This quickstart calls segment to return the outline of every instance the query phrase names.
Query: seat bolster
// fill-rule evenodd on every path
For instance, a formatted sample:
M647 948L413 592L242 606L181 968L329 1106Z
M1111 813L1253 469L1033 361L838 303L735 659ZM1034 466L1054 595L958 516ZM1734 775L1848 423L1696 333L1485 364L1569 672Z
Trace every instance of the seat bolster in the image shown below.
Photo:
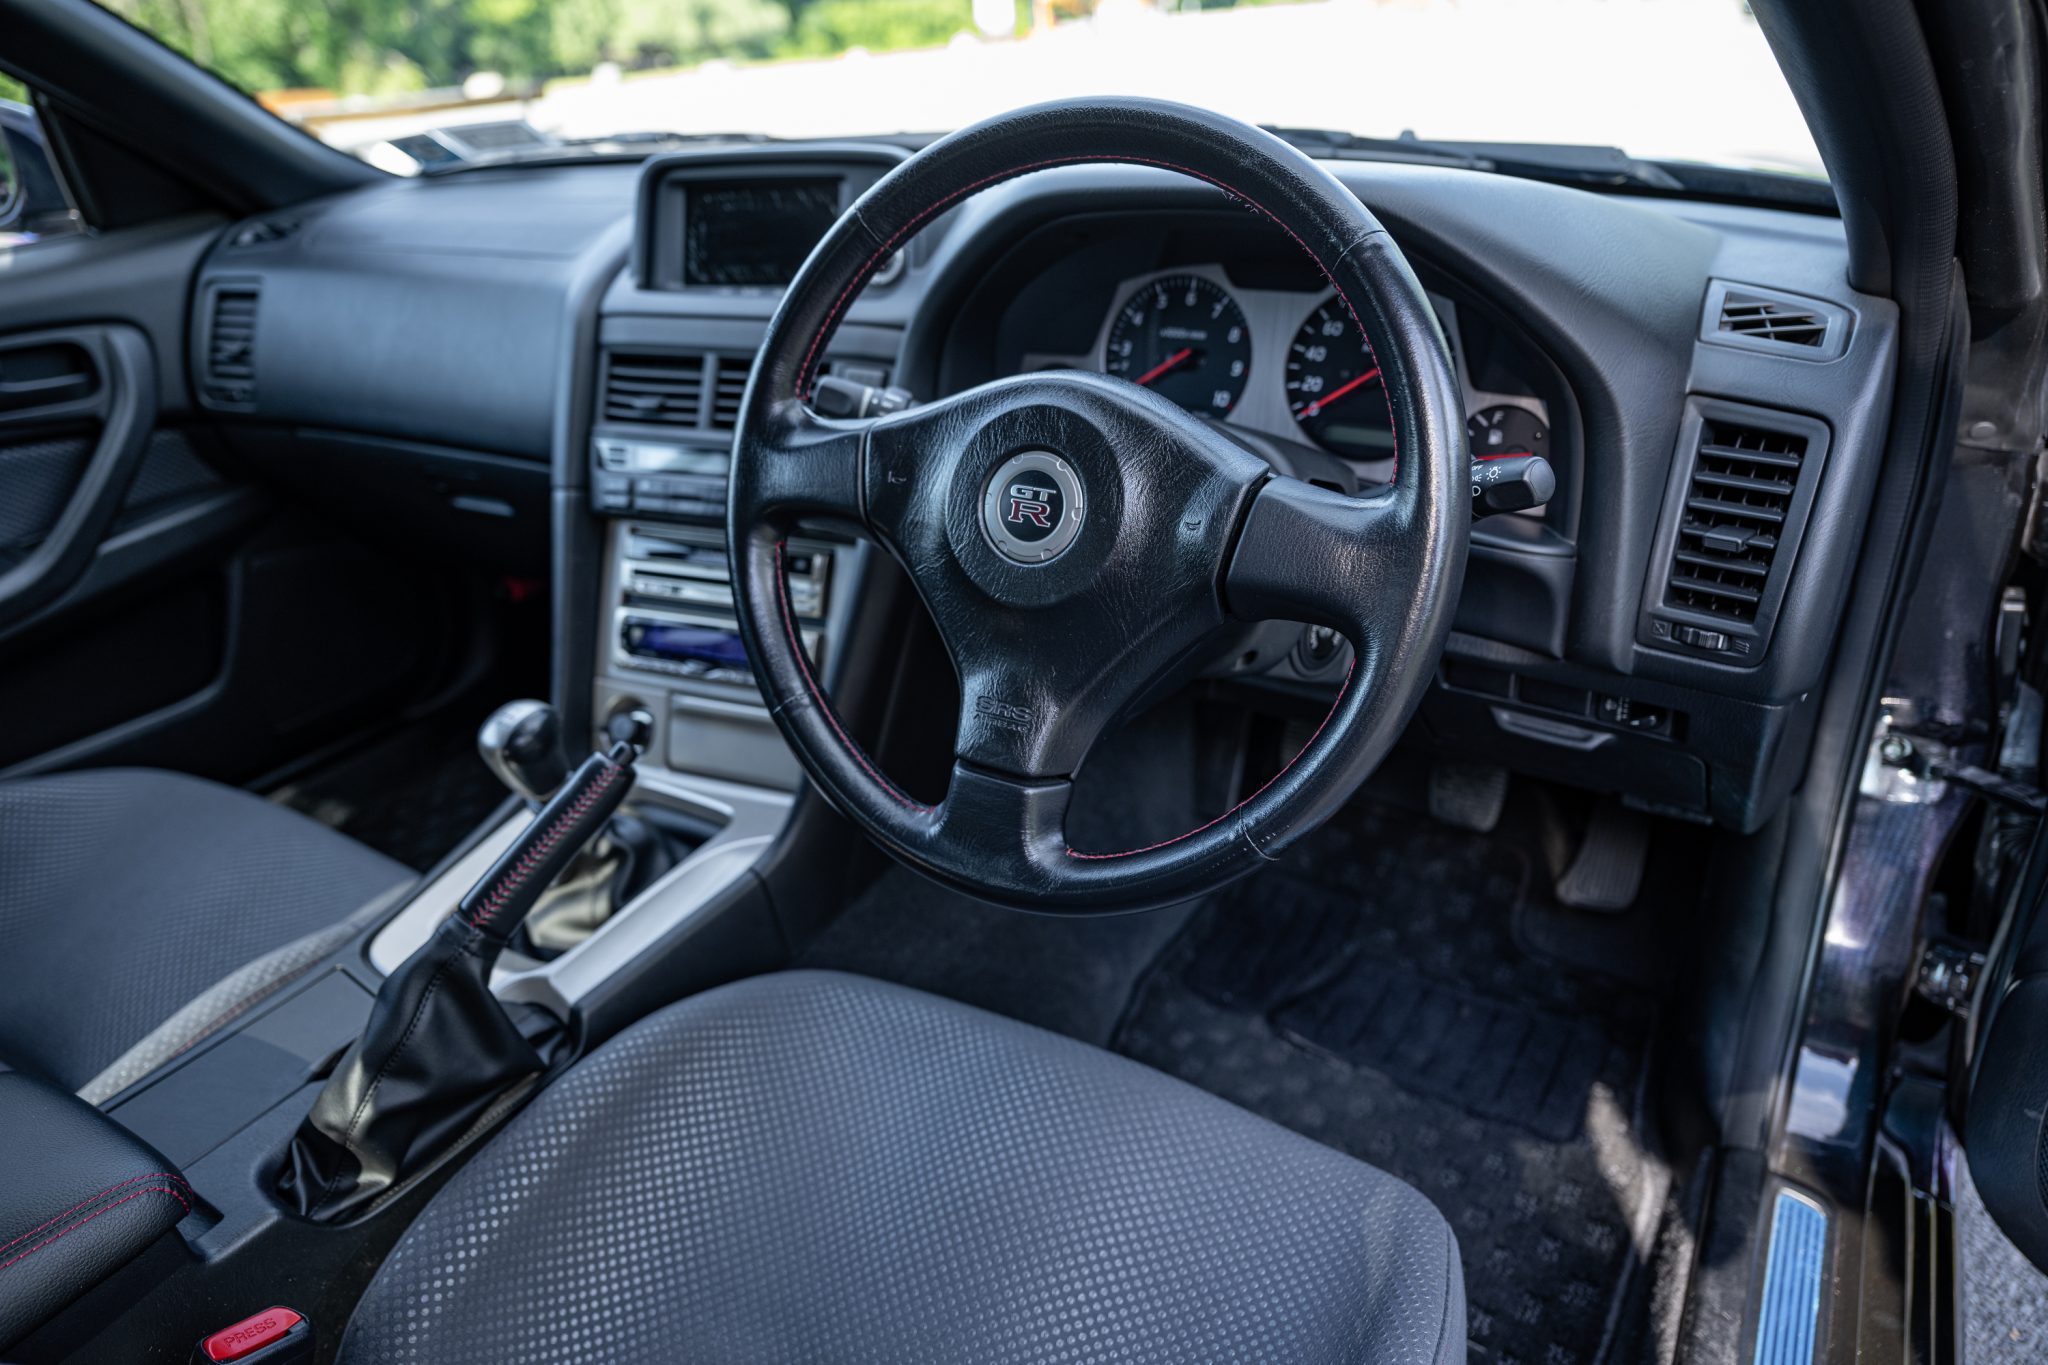
M81 1089L189 1002L256 958L344 920L375 897L414 879L410 870L316 821L250 793L180 774L144 769L103 769L0 782L0 942L7 944L10 983L0 994L0 1057L69 1089Z

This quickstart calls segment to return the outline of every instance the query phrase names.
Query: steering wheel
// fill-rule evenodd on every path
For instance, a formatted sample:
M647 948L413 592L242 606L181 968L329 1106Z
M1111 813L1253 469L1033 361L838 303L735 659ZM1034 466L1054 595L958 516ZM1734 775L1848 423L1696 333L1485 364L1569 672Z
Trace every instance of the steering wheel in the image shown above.
M1386 754L1428 686L1448 632L1469 544L1469 470L1459 391L1441 326L1404 257L1370 213L1327 172L1274 136L1210 112L1148 99L1090 99L1034 105L938 140L873 185L812 251L771 320L744 399L734 447L728 534L740 628L772 715L813 781L832 803L898 860L963 893L1020 909L1069 913L1123 911L1187 900L1262 866L1334 813ZM1365 338L1381 374L1398 445L1391 487L1351 497L1286 477L1165 398L1122 379L1068 370L1008 377L868 423L821 419L807 404L827 341L862 285L913 232L970 194L1029 172L1086 162L1160 167L1215 186L1227 200L1271 222L1311 258ZM1293 620L1330 626L1353 645L1353 664L1310 742L1271 780L1207 824L1140 849L1076 851L1063 832L1072 779L1096 739L1150 683L1230 621ZM860 524L903 567L928 608L958 674L962 703L948 793L929 807L894 785L836 717L804 647L788 594L786 536L798 518L820 514Z

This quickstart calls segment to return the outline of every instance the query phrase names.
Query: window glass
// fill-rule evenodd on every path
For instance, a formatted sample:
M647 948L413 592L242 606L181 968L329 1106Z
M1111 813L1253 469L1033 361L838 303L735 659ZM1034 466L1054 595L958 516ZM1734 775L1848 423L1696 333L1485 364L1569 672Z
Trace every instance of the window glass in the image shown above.
M30 102L29 91L19 82L0 72L0 253L50 237L74 234L83 229L83 222L72 208L48 152L39 117Z
M942 132L1006 109L1058 96L1109 93L1175 98L1259 123L1383 138L1620 146L1633 156L1820 176L1820 159L1762 33L1743 0L102 0L111 8L328 142L400 172L467 160L543 155L580 140L651 134L809 136Z

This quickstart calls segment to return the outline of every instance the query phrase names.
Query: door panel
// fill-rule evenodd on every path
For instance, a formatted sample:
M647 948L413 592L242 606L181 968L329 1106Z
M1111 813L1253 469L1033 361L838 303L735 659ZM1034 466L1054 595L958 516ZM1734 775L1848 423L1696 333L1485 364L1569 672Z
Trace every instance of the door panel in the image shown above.
M107 324L0 336L0 442L0 473L10 502L20 501L1 544L18 557L0 572L0 630L17 623L76 587L114 521L147 449L157 416L157 374L150 346L138 328Z
M169 767L242 783L402 708L431 689L472 641L443 575L302 514L247 477L213 427L192 408L186 324L197 266L220 227L212 221L113 232L21 248L0 284L0 370L0 778L112 763Z

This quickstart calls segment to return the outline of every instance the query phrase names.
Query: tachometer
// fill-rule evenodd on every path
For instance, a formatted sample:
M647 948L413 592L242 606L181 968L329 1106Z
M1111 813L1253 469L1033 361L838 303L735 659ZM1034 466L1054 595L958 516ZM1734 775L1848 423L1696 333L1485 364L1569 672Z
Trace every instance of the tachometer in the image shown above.
M1118 307L1105 346L1104 371L1149 387L1191 411L1221 418L1235 406L1244 391L1251 356L1249 335L1242 309L1222 287L1200 276L1186 274L1161 277L1144 284Z
M1379 369L1366 346L1364 336L1334 298L1324 301L1305 319L1290 345L1286 369L1286 388L1290 410L1308 437L1334 453L1356 459L1383 459L1391 455L1395 446Z

